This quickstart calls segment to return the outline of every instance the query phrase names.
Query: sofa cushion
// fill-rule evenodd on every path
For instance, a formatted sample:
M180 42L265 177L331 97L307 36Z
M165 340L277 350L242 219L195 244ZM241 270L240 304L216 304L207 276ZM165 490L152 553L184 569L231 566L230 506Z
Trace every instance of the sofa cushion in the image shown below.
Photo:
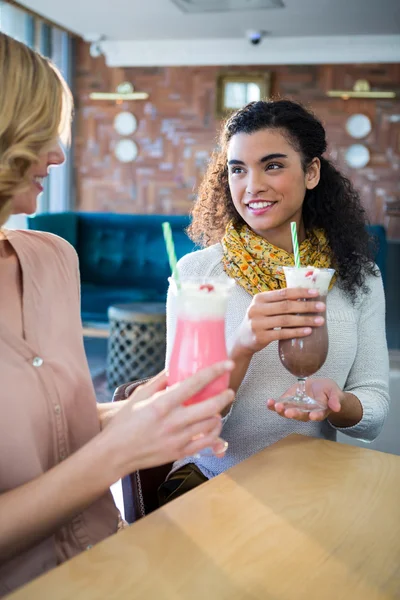
M122 304L134 302L165 302L166 298L165 294L154 294L153 290L124 287L113 287L96 285L83 283L81 287L81 309L83 321L108 322L107 311L109 306L117 304Z
M194 245L183 230L189 223L189 218L185 216L137 215L101 213L79 213L78 228L78 249L82 282L106 286L133 287L141 289L149 288L157 294L164 294L167 289L167 279L171 274L162 233L162 224L167 218L171 225L178 259L194 249Z

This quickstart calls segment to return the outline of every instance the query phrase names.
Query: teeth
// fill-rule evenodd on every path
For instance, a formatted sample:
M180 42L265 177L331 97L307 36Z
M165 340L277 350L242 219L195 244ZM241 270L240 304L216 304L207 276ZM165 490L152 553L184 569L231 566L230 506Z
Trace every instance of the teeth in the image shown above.
M258 209L265 208L272 205L274 203L270 202L253 202L248 205L253 209Z
M41 185L43 184L43 179L44 179L43 177L35 176L33 180Z

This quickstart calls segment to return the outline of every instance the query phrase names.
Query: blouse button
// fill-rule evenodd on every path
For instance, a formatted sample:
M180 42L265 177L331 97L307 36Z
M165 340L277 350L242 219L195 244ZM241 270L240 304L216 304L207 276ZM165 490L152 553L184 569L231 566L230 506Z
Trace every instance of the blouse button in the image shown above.
M54 408L56 414L59 415L61 411L60 405L56 405Z
M37 356L35 357L34 357L32 361L32 365L35 367L39 367L42 366L43 362L44 362L42 358Z
M67 456L67 454L63 451L61 452L60 453L60 460L65 460Z

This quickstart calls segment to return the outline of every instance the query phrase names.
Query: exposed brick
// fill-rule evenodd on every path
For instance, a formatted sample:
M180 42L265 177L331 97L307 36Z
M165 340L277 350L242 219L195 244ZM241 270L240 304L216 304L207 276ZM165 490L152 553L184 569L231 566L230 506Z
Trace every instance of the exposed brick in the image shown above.
M187 213L191 208L197 186L203 174L207 160L214 147L220 122L215 116L216 78L221 71L269 70L272 74L272 96L288 96L304 103L320 117L326 127L330 154L336 164L357 186L372 222L385 224L391 239L400 240L400 122L395 122L390 118L400 114L400 64L391 64L217 67L108 68L102 58L91 59L86 42L79 42L77 46L76 97L77 104L75 160L77 191L77 206L80 210L137 213ZM356 142L345 131L346 118L355 113L363 113L369 116L373 125L371 134L360 142L368 145L372 159L366 168L355 171L345 165L344 154L349 145ZM138 160L128 165L119 163L112 152L120 136L113 130L113 120L120 110L130 110L138 120L138 129L132 136L139 148ZM395 100L343 100L326 97L327 89L348 89L360 78L369 80L373 88L397 90L398 96ZM92 90L112 91L124 80L131 81L137 91L145 91L151 94L148 101L117 103L90 100L89 95Z

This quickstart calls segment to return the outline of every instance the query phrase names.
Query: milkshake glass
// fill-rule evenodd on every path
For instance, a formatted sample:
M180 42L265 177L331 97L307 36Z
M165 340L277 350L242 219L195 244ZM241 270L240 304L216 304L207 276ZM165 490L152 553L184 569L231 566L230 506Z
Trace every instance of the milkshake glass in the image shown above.
M180 289L177 289L175 280L170 278L171 291L176 296L177 308L177 326L168 371L168 385L172 385L194 375L197 371L228 358L225 337L225 317L228 300L234 284L233 280L225 278L202 278L185 280L180 283ZM184 403L187 405L197 403L216 395L226 390L229 384L229 374L224 374Z
M314 399L307 395L305 388L306 378L316 373L323 365L327 357L329 344L326 314L324 324L320 326L312 327L312 333L306 337L282 340L279 341L278 349L281 362L287 370L298 378L298 387L294 396L279 399L278 402L283 404L287 408L295 408L307 412L324 408ZM313 267L283 267L288 288L318 289L319 295L308 300L298 300L302 301L320 301L326 303L330 282L334 273L334 269L320 269Z

